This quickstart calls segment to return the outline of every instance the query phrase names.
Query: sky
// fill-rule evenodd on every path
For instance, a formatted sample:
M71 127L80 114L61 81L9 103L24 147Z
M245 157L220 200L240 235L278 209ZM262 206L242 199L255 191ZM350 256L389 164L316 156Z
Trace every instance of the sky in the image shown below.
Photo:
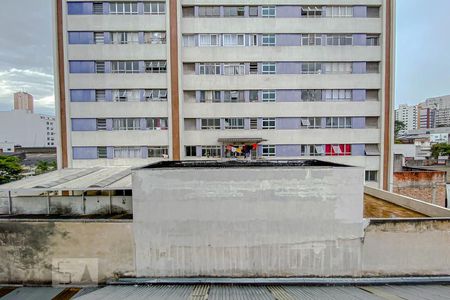
M51 0L1 0L3 6L0 15L0 111L11 110L13 106L13 94L17 91L26 91L35 96L35 112L54 115L53 68L53 37ZM415 104L431 97L450 94L450 40L448 33L450 26L450 18L447 14L450 10L450 0L397 0L396 65L396 104L404 103ZM425 5L435 9L422 9Z

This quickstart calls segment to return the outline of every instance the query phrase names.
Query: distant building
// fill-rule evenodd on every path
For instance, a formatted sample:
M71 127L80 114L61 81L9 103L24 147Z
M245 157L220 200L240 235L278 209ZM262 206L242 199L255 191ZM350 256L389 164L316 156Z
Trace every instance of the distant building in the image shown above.
M9 142L0 142L0 154L7 153L13 153L15 150L14 144Z
M419 104L420 108L419 112L420 118L420 128L450 127L450 95L445 96L437 97L427 99L424 103Z
M395 110L395 119L396 121L400 121L404 123L406 127L405 130L414 130L418 128L418 109L417 105L409 105L403 104L399 106L399 108Z
M34 112L34 99L32 95L28 93L24 92L18 92L14 94L14 110L25 110L32 113Z
M427 108L423 108L419 107L418 110L418 119L419 128L422 129L426 129L435 128L436 126L436 109Z
M30 147L56 147L56 142L55 117L31 113L26 110L14 110L12 111L6 111L0 112L0 141L6 141L15 145L15 146Z

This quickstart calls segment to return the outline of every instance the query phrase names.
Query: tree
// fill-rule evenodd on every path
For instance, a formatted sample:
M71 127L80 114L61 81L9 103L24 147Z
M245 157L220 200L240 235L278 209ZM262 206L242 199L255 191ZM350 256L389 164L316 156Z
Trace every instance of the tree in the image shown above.
M20 179L22 177L21 174L23 170L19 158L12 156L0 156L0 184L3 184Z
M450 145L446 143L438 143L440 144L436 144L432 145L431 149L431 153L432 157L437 159L440 156L449 156L450 154Z
M406 129L406 124L405 126L404 122L396 120L394 126L395 137L398 137L399 132Z
M50 162L44 161L38 161L37 163L35 172L37 175L46 173L50 171L52 171L56 169L56 162L53 161L49 163Z

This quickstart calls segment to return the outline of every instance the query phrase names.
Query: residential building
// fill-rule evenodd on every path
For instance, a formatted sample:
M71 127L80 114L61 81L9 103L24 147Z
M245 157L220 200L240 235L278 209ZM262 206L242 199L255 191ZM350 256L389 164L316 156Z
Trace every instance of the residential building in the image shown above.
M56 142L57 138L56 131L55 117L39 114L33 114L26 110L15 110L11 111L0 111L0 141L6 141L16 146L29 147L56 147Z
M425 129L436 128L436 109L430 108L423 108L419 106L418 110L419 128L421 129Z
M414 130L418 128L418 109L417 105L411 105L401 104L398 109L395 110L395 120L401 122L406 125L405 126L405 130Z
M370 185L388 187L389 177L392 172L391 152L393 109L393 58L394 0L355 0L317 1L317 5L291 1L245 1L238 4L226 1L129 1L123 2L58 0L55 5L56 39L56 82L58 122L61 128L59 162L62 167L110 166L139 165L163 159L293 159L313 157L328 161L364 167L372 175L367 177Z
M0 154L7 153L14 153L15 149L15 145L13 143L5 142L0 142Z
M421 107L421 128L450 127L450 95L438 97L428 99L419 105ZM422 126L429 126L427 127L422 127ZM422 120L427 120L423 122Z
M34 99L32 95L28 93L24 92L18 92L14 94L14 110L25 110L31 113L35 112L34 111Z

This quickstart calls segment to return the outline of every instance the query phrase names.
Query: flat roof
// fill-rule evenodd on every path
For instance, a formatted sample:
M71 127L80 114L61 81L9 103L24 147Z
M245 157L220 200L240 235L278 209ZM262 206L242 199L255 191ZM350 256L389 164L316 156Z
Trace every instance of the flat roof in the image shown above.
M127 167L94 167L88 168L61 169L40 175L27 177L23 179L5 184L0 186L0 192L35 192L58 191L78 191L101 190L131 190L131 168Z
M145 166L137 169L162 169L169 168L173 169L186 168L247 168L251 167L266 168L289 167L350 167L350 166L317 160L224 160L220 161L214 160L186 160L182 161L162 161Z

